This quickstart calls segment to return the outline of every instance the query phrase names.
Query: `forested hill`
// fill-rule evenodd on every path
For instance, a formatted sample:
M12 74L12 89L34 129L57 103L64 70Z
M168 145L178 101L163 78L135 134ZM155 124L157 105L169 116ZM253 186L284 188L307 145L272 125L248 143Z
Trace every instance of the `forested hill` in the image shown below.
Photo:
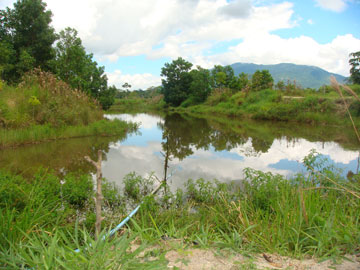
M273 65L260 65L249 63L235 63L230 66L234 69L235 75L237 75L242 72L252 75L256 70L269 70L276 83L282 79L286 84L287 80L293 81L294 80L304 88L318 88L326 84L330 84L330 76L333 75L339 83L344 83L347 78L341 75L328 72L325 70L315 66L299 65L288 63L284 63Z

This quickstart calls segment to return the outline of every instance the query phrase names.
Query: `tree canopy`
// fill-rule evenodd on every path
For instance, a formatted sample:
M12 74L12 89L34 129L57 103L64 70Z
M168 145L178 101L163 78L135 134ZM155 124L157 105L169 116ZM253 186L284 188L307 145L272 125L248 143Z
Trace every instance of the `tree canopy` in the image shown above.
M358 84L360 84L360 51L351 53L350 54L351 59L350 57L349 63L351 67L350 72L350 79L353 83Z
M189 97L190 87L192 80L191 76L189 72L193 64L189 62L180 57L178 59L174 60L170 63L165 63L165 66L161 70L161 76L165 77L165 79L162 79L163 90L164 98L165 102L173 106L178 106Z
M248 75L244 73L241 73L237 76L235 76L233 68L230 66L215 65L213 69L208 70L198 66L194 69L192 69L192 64L180 57L170 63L166 63L162 69L161 74L164 78L162 81L162 92L164 95L164 101L171 106L186 106L198 104L204 102L214 89L218 89L220 91L228 91L235 92L243 90L247 91L250 89L253 91L258 91L264 89L272 88L274 80L268 70L256 71L250 80Z
M258 70L253 74L251 82L251 89L255 91L258 91L263 89L272 88L274 80L273 79L269 71L267 70L261 70L263 71Z
M2 75L6 81L15 81L26 72L35 67L39 67L45 70L50 70L49 62L54 56L54 49L52 46L56 38L55 31L51 25L52 12L46 9L46 4L40 0L18 0L14 5L14 9L1 10L0 15L1 26L0 27L0 49L2 57L0 57L0 64L3 71Z
M46 9L46 4L41 0L18 0L14 5L13 9L0 10L0 74L1 78L10 83L17 83L24 74L32 69L37 68L54 73L58 78L66 82L73 88L79 89L98 100L104 109L108 108L112 105L116 91L116 87L108 87L107 82L108 80L104 72L104 67L98 66L97 62L93 60L93 55L87 53L75 29L67 28L57 35L50 24L52 15L51 11ZM57 39L58 41L54 47L53 45Z

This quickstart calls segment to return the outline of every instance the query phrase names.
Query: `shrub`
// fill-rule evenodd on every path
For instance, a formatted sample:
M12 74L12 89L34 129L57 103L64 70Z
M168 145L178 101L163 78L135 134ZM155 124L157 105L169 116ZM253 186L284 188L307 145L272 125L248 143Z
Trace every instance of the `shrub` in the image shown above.
M62 186L62 191L64 198L69 204L78 208L83 208L86 204L92 198L94 193L93 188L93 182L90 176L86 175L67 174L64 179L64 183Z
M78 90L73 90L70 86L63 82L58 80L55 76L50 73L35 69L24 76L21 83L16 87L4 87L0 94L0 121L7 127L26 127L32 124L49 124L55 127L60 127L66 125L86 125L95 121L102 119L103 113L98 103L84 93Z

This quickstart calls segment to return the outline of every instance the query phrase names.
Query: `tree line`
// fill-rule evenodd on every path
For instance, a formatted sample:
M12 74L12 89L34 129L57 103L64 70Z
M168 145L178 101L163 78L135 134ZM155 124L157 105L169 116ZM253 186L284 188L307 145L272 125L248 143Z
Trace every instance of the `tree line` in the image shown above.
M108 86L108 79L104 72L104 67L100 66L93 58L93 54L87 53L76 30L72 28L66 28L57 34L51 24L52 12L46 9L46 4L41 0L18 0L12 9L8 7L4 10L0 10L0 78L10 84L15 84L19 82L24 74L32 69L37 68L54 73L58 78L66 82L73 88L80 89L99 101L103 109L107 109L113 104L116 91L115 86Z
M233 68L230 66L215 65L213 69L209 70L198 66L192 70L193 64L180 57L170 63L165 63L165 66L161 69L162 82L162 92L164 96L164 101L171 106L178 106L186 100L192 104L196 104L204 102L211 92L217 89L230 89L233 93L241 90L250 91L258 91L262 89L272 88L274 83L272 76L268 70L258 70L253 74L251 78L246 73L241 73L237 76L235 76Z
M208 70L198 66L193 69L193 64L180 57L174 61L165 64L161 71L162 81L162 92L166 104L173 106L178 106L184 102L190 105L198 104L204 102L211 93L216 90L223 90L227 89L234 93L240 91L247 93L250 91L259 91L265 89L270 89L274 87L279 90L294 90L302 88L295 82L287 81L289 82L279 81L274 86L274 80L268 70L257 70L251 77L243 72L236 76L232 67L228 66L215 65L212 69ZM350 53L350 57L349 64L351 65L349 83L360 84L360 52Z

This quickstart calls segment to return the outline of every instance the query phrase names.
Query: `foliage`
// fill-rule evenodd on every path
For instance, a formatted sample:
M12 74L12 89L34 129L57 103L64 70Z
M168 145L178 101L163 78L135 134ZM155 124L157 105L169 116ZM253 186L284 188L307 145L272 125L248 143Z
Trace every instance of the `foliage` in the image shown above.
M74 217L77 208L79 216L86 215L85 225L91 216L92 210L86 207L87 203L79 205L73 203L69 198L84 198L79 187L64 189L59 178L53 175L40 173L29 182L20 176L0 172L0 248L3 255L0 259L0 265L8 268L23 265L33 267L43 262L56 268L59 263L65 265L65 259L70 260L76 268L86 262L98 267L120 261L126 270L126 258L139 258L138 252L134 256L124 250L117 244L122 241L129 243L137 236L139 240L161 241L163 235L206 247L230 248L236 251L249 252L273 252L283 255L301 257L308 255L319 257L340 256L357 251L360 237L359 221L360 202L359 204L360 189L359 182L350 182L336 174L336 168L327 165L317 153L311 152L304 161L311 173L299 175L286 179L282 176L250 169L244 170L244 178L242 182L224 183L202 180L189 180L183 189L172 193L167 189L162 196L153 197L147 196L154 189L154 182L149 178L143 178L134 174L127 175L123 191L112 189L104 193L105 197L119 196L128 199L120 206L127 209L135 202L144 201L138 214L134 216L129 224L130 238L118 236L108 241L94 241L89 233L77 229ZM82 186L87 183L89 178L81 176L71 183L79 182ZM91 192L88 192L87 201L91 203ZM75 230L68 226L68 220L72 221L70 225L75 226ZM111 220L106 220L106 226L111 225ZM80 247L81 253L72 252ZM153 263L158 267L159 259ZM109 260L119 255L116 260ZM118 255L112 254L114 249ZM135 265L139 261L131 261ZM121 191L121 195L114 194Z
M116 92L116 87L107 87L107 78L104 72L104 67L98 67L97 62L92 59L94 55L90 54L87 54L84 48L76 30L72 28L67 28L59 33L59 39L56 45L56 57L53 61L53 67L56 74L62 80L69 84L72 88L81 90L98 100L104 110L108 110L114 101L114 97Z
M13 9L0 10L0 76L9 83L18 82L25 73L36 68L40 68L46 71L51 71L73 88L81 90L90 96L98 100L104 110L108 110L113 103L116 92L116 87L108 87L107 82L107 78L104 72L104 67L98 66L97 62L93 60L93 54L87 54L75 29L67 28L56 35L54 29L50 26L52 13L46 9L46 4L41 0L18 0L14 5ZM52 45L57 38L59 38L54 49Z
M16 81L26 72L35 67L39 67L45 70L50 69L49 62L54 56L54 50L52 45L56 39L56 35L54 29L50 24L52 15L51 11L46 10L46 4L41 0L18 0L14 5L13 9L2 10L0 14L1 27L0 28L0 49L1 55L0 64L3 68L3 78L8 81Z
M162 79L162 83L163 87L162 92L164 95L164 99L166 103L174 106L178 106L185 100L189 97L190 91L190 87L192 80L191 76L189 72L192 66L193 65L182 58L180 56L178 59L174 60L170 63L165 63L165 66L161 70L161 76L165 77L165 79Z
M63 179L64 183L62 185L62 192L65 200L71 205L78 208L84 208L89 201L89 199L93 197L93 186L92 177L85 175L78 175L69 173Z
M255 91L259 91L263 89L267 89L269 88L271 89L273 85L273 81L274 81L269 71L267 70L261 70L263 71L257 70L253 75L251 81L251 89Z
M93 122L88 125L81 125L61 127L53 127L49 125L35 125L26 128L10 129L0 129L0 148L5 148L34 143L70 138L77 138L91 136L122 136L128 132L133 132L137 130L137 124L129 123L115 119L111 121L103 119L99 121Z
M190 85L190 96L193 98L191 99L195 102L192 104L196 104L204 102L210 93L211 91L211 79L209 70L201 68L200 66L197 66L197 69L193 69L190 73L191 77L192 77L192 81Z
M213 81L213 87L216 88L230 87L232 82L234 78L234 71L231 66L227 66L215 65L213 69L212 68L211 73Z
M136 235L128 237L128 234L106 241L102 240L104 233L99 237L98 241L92 240L92 235L85 229L81 229L75 228L75 230L56 230L51 236L45 232L29 235L25 234L23 239L19 244L4 252L2 258L0 258L0 265L5 265L7 269L37 269L41 270L54 269L87 269L91 270L104 269L120 269L129 270L142 269L146 270L163 269L167 269L167 262L163 256L154 257L151 261L146 258L142 258L142 253L146 247L145 245L133 248L133 241L136 240ZM73 251L80 247L80 252ZM82 239L86 240L83 247Z
M360 84L360 51L359 51L357 52L350 53L350 57L349 63L351 67L350 72L350 78L353 84Z
M97 102L82 92L73 89L65 83L58 80L55 76L49 73L37 69L26 74L23 78L21 83L16 87L5 86L0 93L0 117L2 117L4 126L13 128L26 127L35 124L48 124L54 127L60 127L66 125L87 125L95 121L102 119L102 111L98 106Z

